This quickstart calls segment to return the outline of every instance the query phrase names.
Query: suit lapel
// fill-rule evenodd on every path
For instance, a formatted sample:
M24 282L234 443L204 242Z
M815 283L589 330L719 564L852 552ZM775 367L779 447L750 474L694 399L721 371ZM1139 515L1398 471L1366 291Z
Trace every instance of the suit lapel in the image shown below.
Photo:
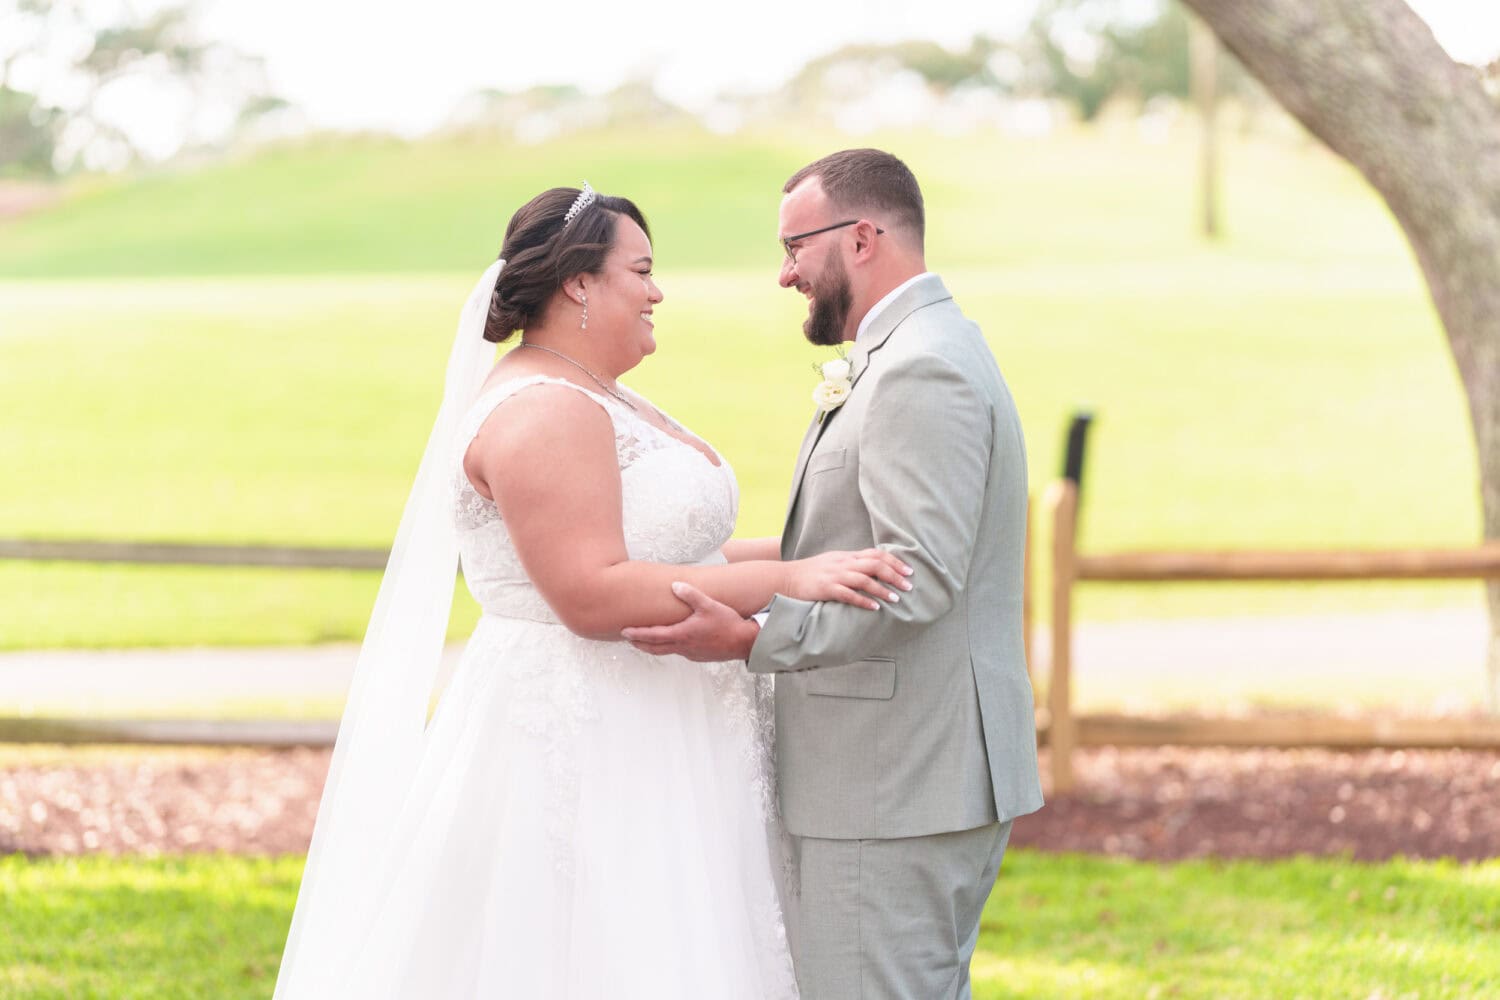
M915 282L884 308L867 329L863 340L851 348L851 393L870 366L870 357L883 346L898 326L919 308L952 298L938 275L931 274ZM783 556L786 554L787 535L800 494L807 465L821 437L838 414L848 403L847 397L845 403L819 420L815 415L804 437L794 470L793 481L783 527Z
M915 282L884 308L867 329L861 342L856 346L856 350L863 350L866 363L854 369L851 387L857 384L870 365L869 359L884 346L894 331L917 310L952 298L938 275L929 274Z
M795 466L789 500L784 522L783 535L788 524L797 498L800 492L800 486L806 466L815 445L828 421L825 419L820 422L815 415L804 435Z

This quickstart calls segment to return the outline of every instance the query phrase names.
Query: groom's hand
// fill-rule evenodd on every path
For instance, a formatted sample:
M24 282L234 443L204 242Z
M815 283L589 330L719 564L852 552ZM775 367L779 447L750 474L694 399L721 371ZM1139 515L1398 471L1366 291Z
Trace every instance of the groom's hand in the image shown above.
M688 617L673 625L625 628L621 633L636 649L655 655L679 655L698 662L714 662L747 658L760 628L754 621L743 619L737 611L715 600L687 583L677 582L672 585L673 593L692 610Z

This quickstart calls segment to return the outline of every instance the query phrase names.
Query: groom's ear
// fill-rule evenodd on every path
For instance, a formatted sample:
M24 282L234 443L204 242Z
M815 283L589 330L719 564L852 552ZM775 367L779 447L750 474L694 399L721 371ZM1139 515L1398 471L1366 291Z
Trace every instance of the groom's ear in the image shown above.
M854 252L856 260L866 260L874 250L875 242L878 237L876 224L862 218L853 228L854 244Z

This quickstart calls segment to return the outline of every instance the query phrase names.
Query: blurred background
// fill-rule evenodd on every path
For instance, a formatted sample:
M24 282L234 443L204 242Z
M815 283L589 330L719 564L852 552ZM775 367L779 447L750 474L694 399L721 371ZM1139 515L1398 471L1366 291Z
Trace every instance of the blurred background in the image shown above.
M803 299L777 287L779 188L805 162L842 147L879 145L911 165L928 200L928 261L987 335L1020 407L1031 455L1033 650L1048 807L1018 822L972 965L976 997L1463 998L1500 995L1500 719L1499 657L1479 580L1079 584L1072 595L1070 676L1050 641L1054 488L1071 417L1093 414L1075 535L1084 557L1138 550L1470 550L1484 557L1479 464L1464 385L1498 444L1500 227L1493 190L1500 85L1500 6L1458 0L1186 0L1258 68L1254 77L1176 0L926 0L720 7L681 0L556 5L212 0L0 0L0 996L247 999L271 994L354 654L438 401L457 311L517 207L545 187L589 183L640 203L655 235L658 352L625 378L726 454L742 486L741 535L777 533L822 351L802 340ZM1385 198L1412 174L1421 195L1403 203L1426 227L1450 329ZM1346 153L1367 160L1363 175L1285 112L1273 92ZM456 648L478 613L460 585L450 632ZM1490 446L1491 535L1500 534L1500 449Z
M1179 5L1158 0L1052 0L1008 5L829 3L787 17L769 8L722 13L688 2L574 6L342 4L5 0L0 22L0 538L383 548L389 543L440 393L441 368L459 303L498 247L509 213L541 188L582 183L636 199L651 220L664 304L658 311L659 351L626 379L719 446L740 475L742 535L778 532L817 352L800 339L801 299L776 287L775 211L785 177L833 148L875 144L903 157L922 181L929 205L929 261L988 335L1022 409L1036 494L1058 473L1065 421L1080 406L1096 414L1078 536L1082 550L1470 546L1481 536L1476 457L1457 371L1411 251L1383 203L1354 170L1306 133ZM1451 711L1483 703L1485 623L1479 582L1081 587L1078 597L1083 704L1400 705ZM0 561L0 650L140 649L349 643L360 638L379 577L371 571ZM1500 13L1472 2L1413 2L1449 53L1483 75L1500 50ZM48 702L0 688L0 710L46 713ZM1193 101L1194 78L1215 82L1214 129ZM476 612L460 593L452 635L463 636ZM1278 623L1254 641L1232 621Z

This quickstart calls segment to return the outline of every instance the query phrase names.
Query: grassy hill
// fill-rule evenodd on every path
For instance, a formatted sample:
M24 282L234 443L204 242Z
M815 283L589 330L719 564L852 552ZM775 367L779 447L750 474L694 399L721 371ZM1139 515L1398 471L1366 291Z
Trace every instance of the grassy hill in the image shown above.
M588 133L528 147L481 135L409 143L387 138L322 138L208 166L78 182L62 201L0 225L0 279L23 278L477 272L497 251L509 213L543 188L590 181L597 189L637 199L654 225L659 260L668 270L774 269L775 210L781 184L797 167L843 143L876 144L903 156L922 180L931 218L929 248L934 265L1014 269L1038 266L1158 267L1219 258L1357 270L1370 279L1395 273L1411 288L1405 251L1382 210L1350 172L1316 147L1277 143L1236 144L1226 167L1230 239L1212 251L1199 242L1192 228L1194 151L1189 135L1149 143L1127 131L1073 133L1046 140L902 133L860 138L720 137L698 132ZM1176 288L1190 287L1193 274L1160 274Z
M411 144L371 139L321 140L193 170L79 184L53 206L0 225L0 461L13 475L0 497L0 535L381 545L389 541L439 393L440 370L459 302L498 247L508 213L542 187L581 182L636 198L651 219L665 303L657 310L660 351L625 379L714 441L736 466L743 491L741 530L756 535L778 531L794 451L809 412L810 363L822 356L800 340L801 300L776 287L775 209L784 177L841 138L598 133L524 147L472 136ZM1079 402L1098 410L1082 537L1090 548L1467 544L1479 531L1473 455L1457 377L1408 251L1382 205L1347 168L1313 146L1237 138L1226 151L1226 239L1207 245L1192 230L1194 149L1187 134L1152 143L1121 127L1033 140L903 134L861 139L902 154L925 184L930 262L989 336L1023 411L1035 490L1054 475L1063 421ZM358 637L373 594L374 575L0 564L0 646L275 642ZM1167 588L1085 592L1084 615L1162 615L1476 599L1476 587L1427 585L1402 588Z
M0 228L0 277L254 275L476 271L497 253L509 213L544 188L590 181L597 189L636 198L660 224L674 258L702 267L748 266L759 262L773 243L778 182L804 161L803 151L766 141L726 142L691 133L670 133L643 142L624 135L604 134L568 138L546 146L520 146L489 138L468 137L410 143L384 138L324 138L198 169L82 184L66 202Z

